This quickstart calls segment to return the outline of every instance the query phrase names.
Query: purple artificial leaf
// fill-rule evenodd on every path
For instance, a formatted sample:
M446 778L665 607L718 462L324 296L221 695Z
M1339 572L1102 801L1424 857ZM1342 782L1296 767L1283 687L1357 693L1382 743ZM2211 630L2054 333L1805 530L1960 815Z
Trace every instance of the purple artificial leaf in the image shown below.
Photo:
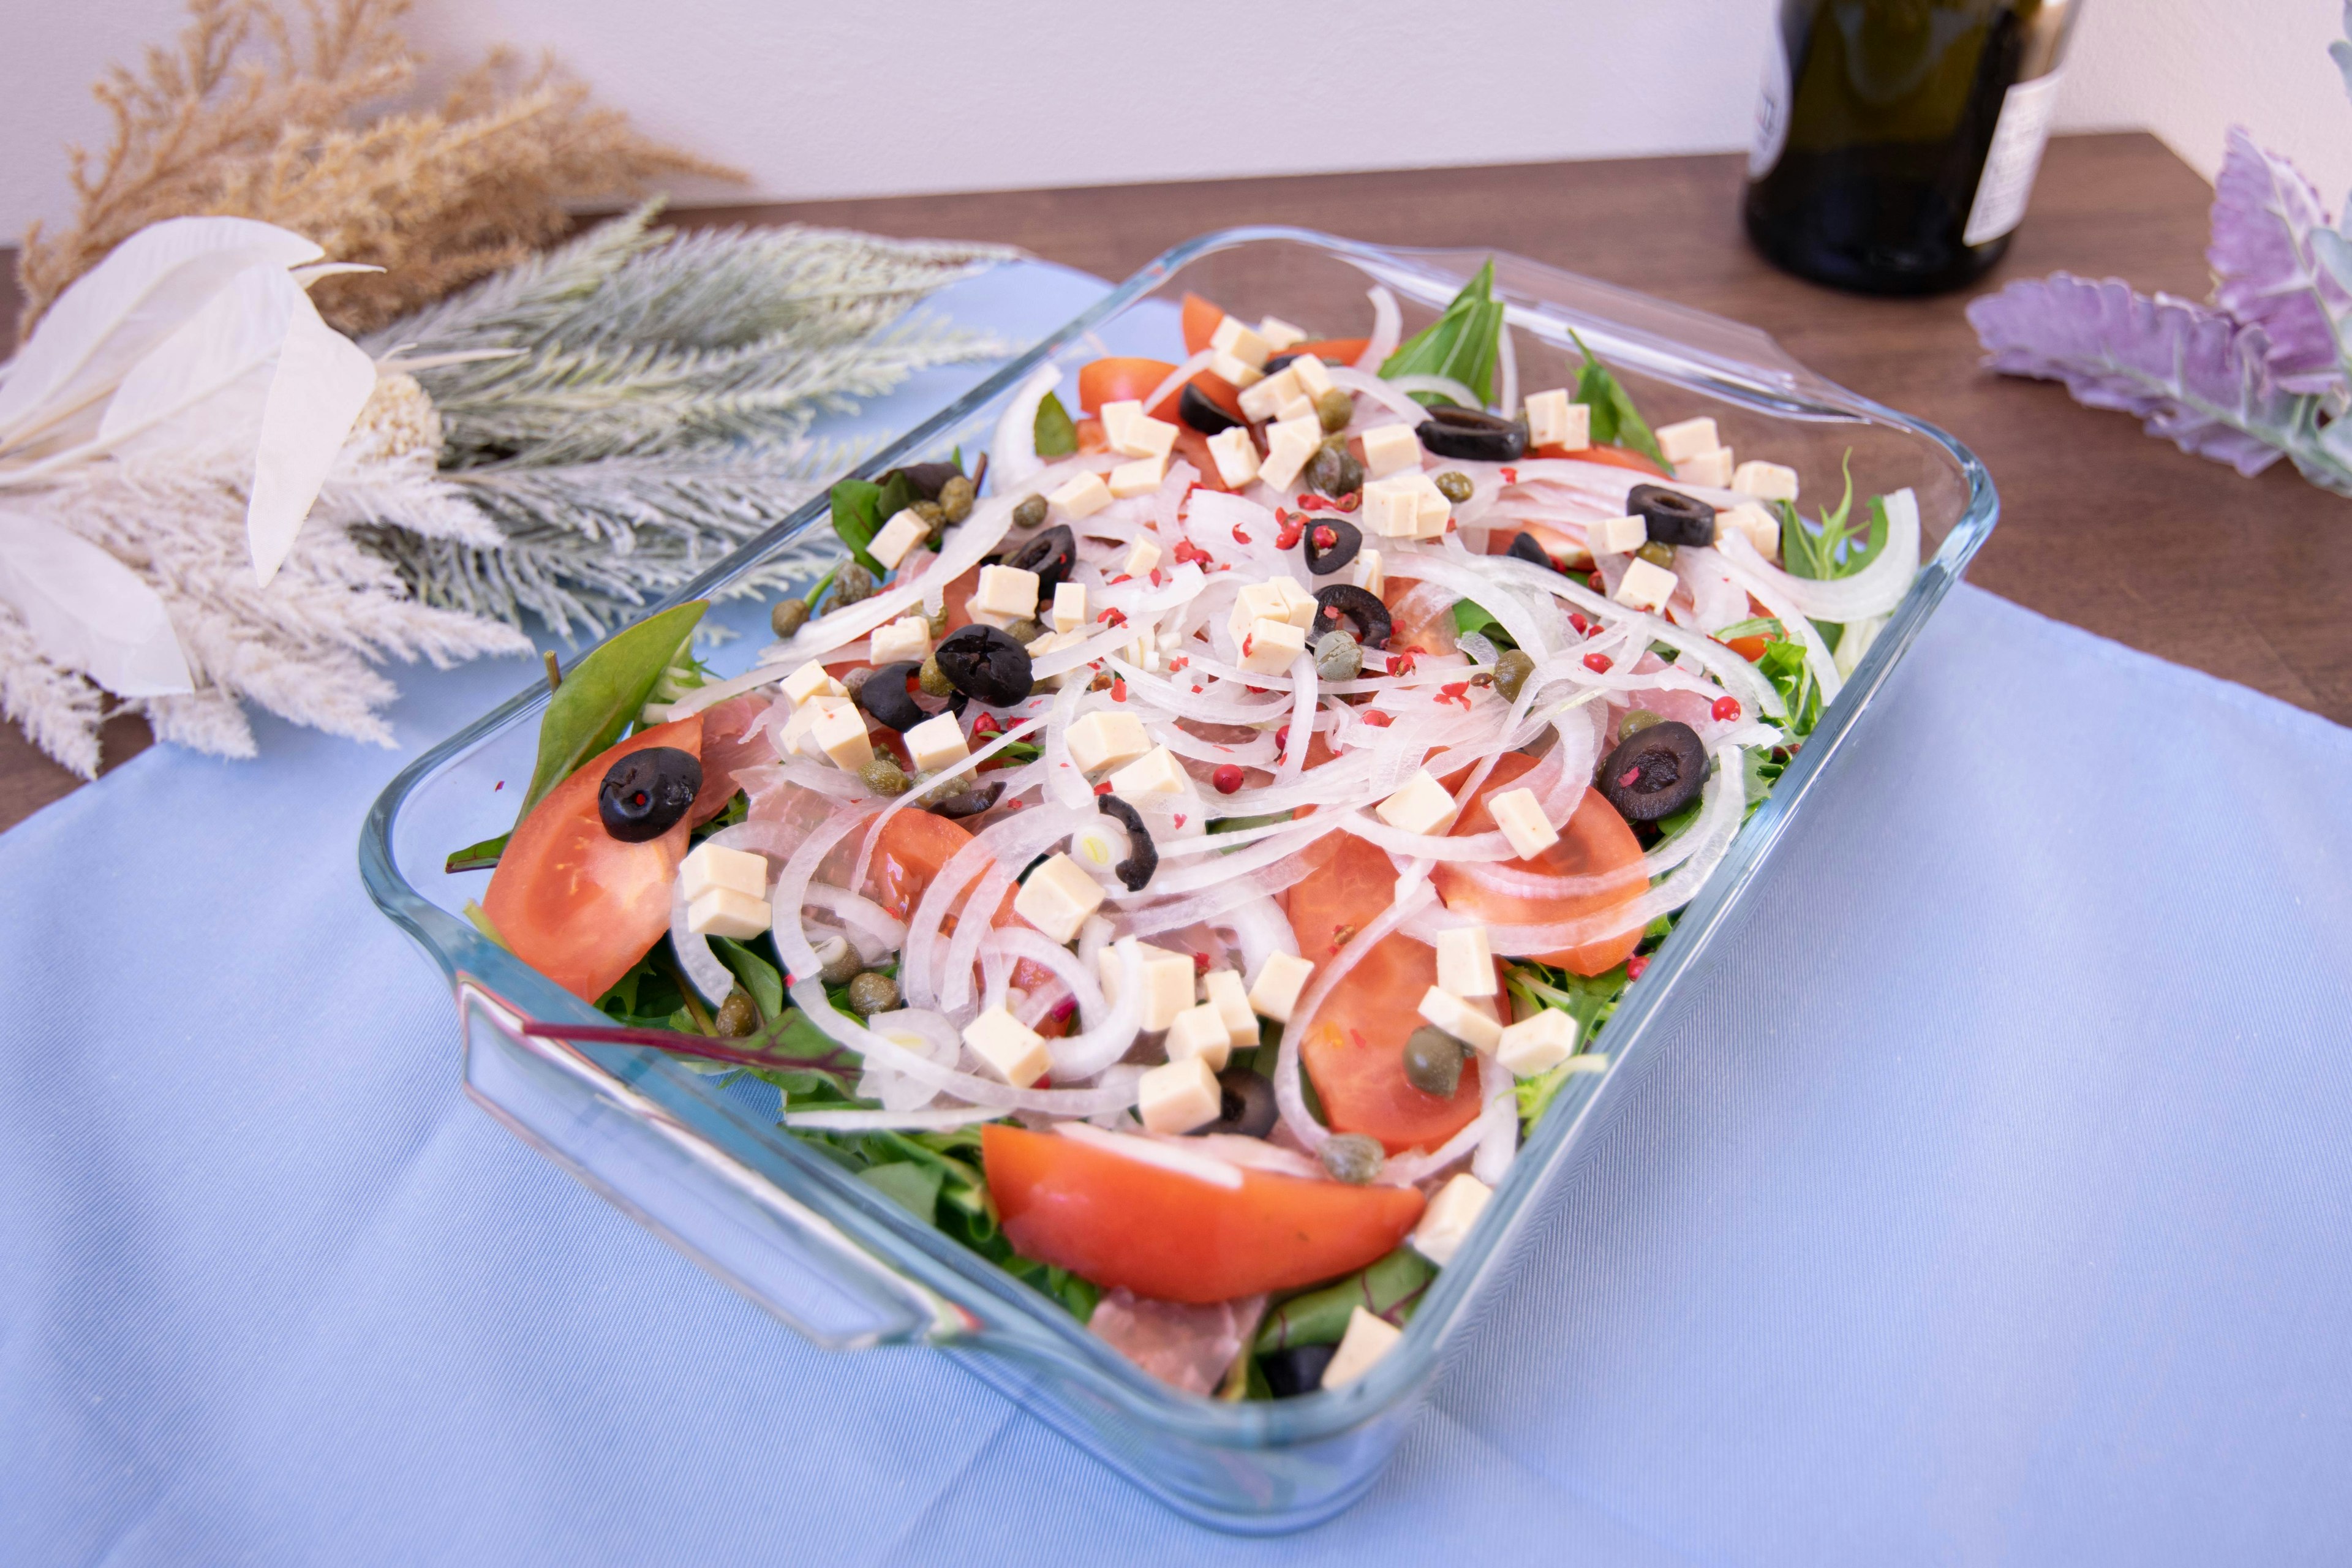
M2352 308L2352 297L2317 264L2308 236L2330 225L2315 188L2290 162L2258 146L2242 128L2231 127L2215 189L2208 260L2218 279L2213 301L2240 323L2261 325L2269 338L2267 365L2284 391L2326 392L2342 382L2332 321Z
M2311 402L2282 392L2266 373L2267 337L2259 326L2242 326L2208 308L2163 295L2148 300L2117 279L2098 282L2061 272L2044 279L2018 281L1969 304L1967 314L1988 353L1987 364L2005 374L2063 381L2076 400L2089 406L2126 411L2142 417L2149 433L2171 438L2182 450L2231 463L2244 476L2260 472L2298 440L2311 416Z

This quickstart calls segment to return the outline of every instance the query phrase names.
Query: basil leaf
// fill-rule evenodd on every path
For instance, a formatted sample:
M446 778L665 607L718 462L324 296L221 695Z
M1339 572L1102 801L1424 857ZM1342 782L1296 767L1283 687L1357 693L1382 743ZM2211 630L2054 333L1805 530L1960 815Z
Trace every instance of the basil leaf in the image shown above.
M1664 458L1652 430L1636 407L1630 395L1578 334L1570 332L1584 360L1571 401L1590 406L1590 438L1594 445L1617 445L1646 456L1671 475L1674 468Z
M1076 432L1070 416L1055 394L1049 392L1042 399L1034 421L1034 442L1036 454L1042 458L1069 456L1077 450Z
M518 815L518 822L550 792L582 765L619 741L652 695L655 687L683 650L707 607L706 600L681 604L615 634L592 651L564 676L542 719L534 773Z
M882 489L867 480L845 479L834 484L829 496L834 529L856 561L879 579L885 574L877 560L872 556L867 549L884 520L877 509Z
M452 852L445 863L445 874L495 868L511 836L510 831Z
M1380 369L1383 379L1404 374L1441 374L1463 383L1484 402L1492 402L1494 374L1506 308L1492 297L1494 268L1490 258L1432 324L1400 345ZM1425 405L1435 401L1453 402L1433 392L1409 395Z

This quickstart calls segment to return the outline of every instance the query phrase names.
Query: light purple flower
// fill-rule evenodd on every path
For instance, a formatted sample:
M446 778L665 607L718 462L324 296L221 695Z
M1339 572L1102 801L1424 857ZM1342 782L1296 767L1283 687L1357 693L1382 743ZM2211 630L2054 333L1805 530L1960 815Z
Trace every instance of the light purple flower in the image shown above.
M2312 229L2328 227L2330 221L2312 184L2284 158L2259 147L2242 127L2229 132L2225 159L2215 185L2208 259L2217 277L2214 302L2237 321L2263 326L2269 337L2267 365L2284 389L2293 392L2326 392L2342 381L2331 321L2352 309L2352 296L2317 262L2308 237Z

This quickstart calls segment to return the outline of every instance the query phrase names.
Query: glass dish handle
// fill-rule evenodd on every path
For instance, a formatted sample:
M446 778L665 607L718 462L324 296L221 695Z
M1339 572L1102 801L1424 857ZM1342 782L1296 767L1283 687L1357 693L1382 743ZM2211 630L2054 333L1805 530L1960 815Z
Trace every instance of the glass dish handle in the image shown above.
M973 1326L954 1305L877 1260L835 1226L686 1126L667 1110L600 1068L562 1041L525 1035L520 1014L469 977L460 973L456 984L467 1094L507 1127L633 1218L821 1348L841 1350L957 1338Z

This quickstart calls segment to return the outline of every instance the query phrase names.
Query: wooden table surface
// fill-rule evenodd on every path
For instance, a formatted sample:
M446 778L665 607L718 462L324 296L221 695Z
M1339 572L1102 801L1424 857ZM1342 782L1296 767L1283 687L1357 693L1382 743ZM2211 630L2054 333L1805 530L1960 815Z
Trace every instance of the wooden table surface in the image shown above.
M2064 269L2200 299L2210 288L2203 256L2210 187L2149 135L2117 134L2059 138L2050 147L2028 219L2004 262L1980 286L1929 300L1884 300L1837 294L1771 270L1746 245L1736 216L1743 159L1720 155L792 204L699 211L693 221L797 222L1004 242L1107 278L1121 278L1181 238L1228 225L1284 222L1393 245L1493 247L1757 325L1830 379L1950 430L1984 458L2004 498L2002 521L1970 572L1971 581L2041 612L2348 723L2352 710L2352 503L2310 488L2283 462L2252 480L2146 436L2131 417L2077 407L2059 387L1989 374L1962 313L1967 300L2008 279ZM75 785L10 728L0 725L0 827ZM119 720L106 735L110 764L145 743L137 721Z

